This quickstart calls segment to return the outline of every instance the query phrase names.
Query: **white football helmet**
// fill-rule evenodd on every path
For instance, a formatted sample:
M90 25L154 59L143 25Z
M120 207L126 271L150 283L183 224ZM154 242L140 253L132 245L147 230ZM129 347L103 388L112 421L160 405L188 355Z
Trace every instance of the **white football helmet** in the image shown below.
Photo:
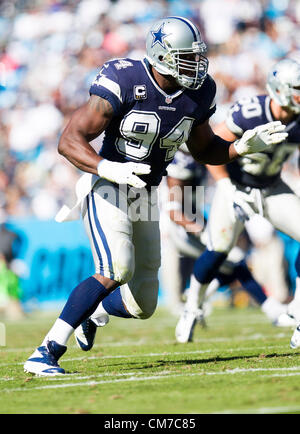
M162 75L170 75L174 77L179 85L191 89L198 89L202 84L207 74L208 66L208 59L202 54L206 52L206 46L197 27L192 22L185 18L173 16L158 21L154 23L149 32L146 39L146 49L147 53L146 58L155 69Z
M296 114L300 114L300 63L291 59L284 59L275 64L268 76L266 88L271 98L275 100L276 103L283 107L287 107Z

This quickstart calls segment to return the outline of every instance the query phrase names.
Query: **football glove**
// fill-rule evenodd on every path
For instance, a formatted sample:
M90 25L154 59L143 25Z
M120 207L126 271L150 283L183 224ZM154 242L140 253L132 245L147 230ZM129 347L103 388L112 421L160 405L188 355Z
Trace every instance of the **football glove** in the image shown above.
M259 189L252 188L249 193L244 192L237 189L234 195L234 201L233 206L235 215L240 221L244 223L256 214L263 215L265 206L264 198Z
M119 184L128 184L134 187L138 188L142 188L146 186L146 182L142 181L137 175L145 174L149 174L151 170L151 166L147 164L130 162L122 163L110 161L106 159L102 159L98 165L97 169L99 177L103 178L109 181Z
M257 126L254 129L245 131L242 137L234 142L234 146L237 153L241 156L254 153L259 152L266 150L276 144L280 143L286 139L289 133L284 132L286 127L279 121L274 121L266 124Z

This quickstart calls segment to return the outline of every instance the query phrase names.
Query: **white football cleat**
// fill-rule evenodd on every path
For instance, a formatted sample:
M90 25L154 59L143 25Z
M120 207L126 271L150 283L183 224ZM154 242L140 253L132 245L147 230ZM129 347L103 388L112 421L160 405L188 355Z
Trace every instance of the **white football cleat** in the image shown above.
M283 327L295 327L299 324L300 320L300 304L299 300L295 299L293 299L287 306L287 311L279 316L275 323L275 325Z
M297 322L295 318L287 313L287 312L280 314L273 324L278 327L295 327L297 324Z
M276 299L271 296L270 296L263 302L261 306L261 310L265 313L268 318L273 324L274 325L280 327L287 327L292 324L288 323L287 313L288 305L280 302ZM297 324L293 324L294 327Z
M177 342L181 343L192 342L193 336L194 328L197 322L200 322L203 316L201 309L189 310L185 309L181 315L176 327L175 331L175 335Z
M46 345L38 347L25 363L24 366L24 372L32 373L38 376L51 376L64 375L66 371L58 365L58 360L65 352L68 347L61 345L54 341L48 341Z
M296 349L296 348L300 347L300 324L299 324L296 329L295 329L290 342L290 346L292 349Z
M300 322L300 302L299 300L294 298L288 305L287 309L287 313L297 321L297 326Z

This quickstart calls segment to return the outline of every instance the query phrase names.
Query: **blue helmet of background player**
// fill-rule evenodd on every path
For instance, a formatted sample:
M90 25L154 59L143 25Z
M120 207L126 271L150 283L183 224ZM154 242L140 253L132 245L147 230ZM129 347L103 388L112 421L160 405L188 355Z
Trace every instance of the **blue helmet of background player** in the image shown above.
M278 104L283 107L286 107L296 114L300 114L300 63L291 59L284 59L275 64L268 75L267 84L267 90L271 98Z
M150 63L160 74L173 76L179 85L186 88L197 89L201 86L207 74L208 66L208 59L202 54L206 52L206 46L197 27L192 22L185 18L179 17L168 17L154 23L147 35L146 42L146 49L147 53L146 57Z

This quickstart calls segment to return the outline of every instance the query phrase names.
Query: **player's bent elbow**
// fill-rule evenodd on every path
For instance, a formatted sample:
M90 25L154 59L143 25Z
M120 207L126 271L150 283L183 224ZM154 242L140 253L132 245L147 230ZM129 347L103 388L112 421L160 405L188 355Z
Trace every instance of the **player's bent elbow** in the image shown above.
M129 285L124 285L121 289L121 291L123 302L126 307L128 311L134 318L139 319L147 319L151 317L155 311L157 306L158 300L158 290L159 286L158 279L154 277L150 278L146 278L141 277L133 280Z
M58 144L58 153L63 156L67 158L72 149L74 153L74 144L79 141L78 140L78 135L76 131L76 130L69 125L63 131L60 137Z
M65 139L63 135L62 135L59 141L57 149L59 154L65 156L66 154L67 144Z

